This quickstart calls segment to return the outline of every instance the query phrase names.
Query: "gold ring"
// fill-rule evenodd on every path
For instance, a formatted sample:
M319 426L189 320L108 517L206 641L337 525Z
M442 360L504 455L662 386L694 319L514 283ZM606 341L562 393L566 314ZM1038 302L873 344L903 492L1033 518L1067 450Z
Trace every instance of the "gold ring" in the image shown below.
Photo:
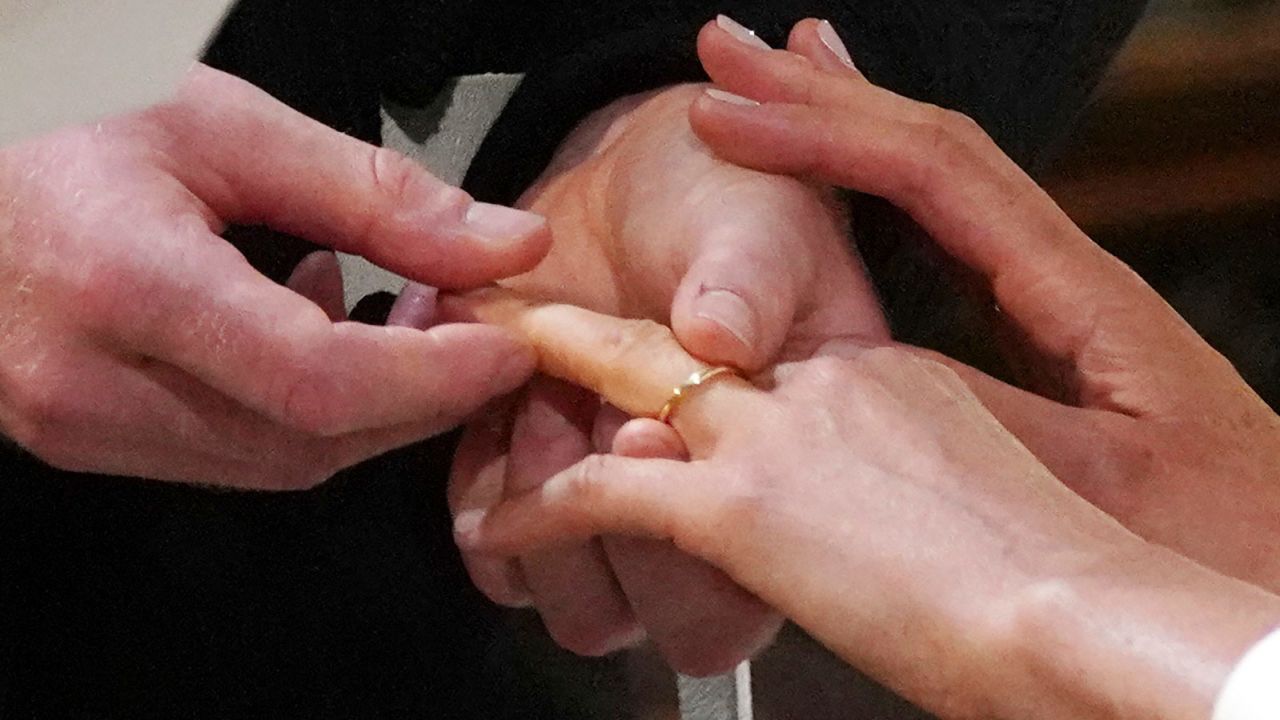
M707 383L715 378L727 375L739 377L738 371L730 366L716 366L703 369L692 373L684 383L674 388L670 398L662 408L657 417L660 422L669 423L670 417L684 400L696 388Z

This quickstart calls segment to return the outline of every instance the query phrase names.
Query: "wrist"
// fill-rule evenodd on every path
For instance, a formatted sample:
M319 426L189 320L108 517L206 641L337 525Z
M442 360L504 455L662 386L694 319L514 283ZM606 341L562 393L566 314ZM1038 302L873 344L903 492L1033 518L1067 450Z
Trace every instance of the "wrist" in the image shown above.
M998 718L1090 718L1159 717L1169 720L1201 720L1210 717L1214 700L1234 664L1252 644L1280 623L1280 600L1254 587L1206 569L1169 550L1131 537L1104 554L1103 560L1082 571L1042 579L1028 585L1008 606L1007 620L994 646L999 675L988 687L989 704Z

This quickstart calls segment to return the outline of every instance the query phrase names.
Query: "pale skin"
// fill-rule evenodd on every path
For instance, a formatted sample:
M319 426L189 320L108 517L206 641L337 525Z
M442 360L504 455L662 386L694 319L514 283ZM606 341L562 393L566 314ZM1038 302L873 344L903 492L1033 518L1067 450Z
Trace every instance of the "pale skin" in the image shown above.
M405 158L336 133L296 113L248 84L204 66L195 66L173 101L149 110L59 132L0 151L0 430L47 462L65 469L256 489L299 489L313 486L343 467L454 426L480 405L525 383L533 368L532 353L509 333L494 327L447 325L424 330L345 323L339 275L331 253L312 255L299 268L286 289L257 273L219 233L230 223L264 224L336 249L352 252L428 283L451 288L473 287L529 270L546 252L551 240L545 221L530 213L478 203L431 177Z
M556 238L549 256L532 272L500 282L532 296L569 302L616 316L651 319L672 326L683 346L702 359L757 371L780 360L807 357L827 338L852 336L885 341L889 332L869 282L848 246L848 227L824 186L741 168L716 157L692 132L687 115L703 86L683 85L617 101L587 119L564 142L549 168L516 205L547 216ZM508 560L463 553L472 579L489 598L506 605L536 607L551 635L563 646L586 655L601 655L649 637L675 669L699 675L725 671L766 644L781 624L777 614L710 567L660 542L608 537ZM536 379L510 409L503 408L469 428L457 454L449 495L454 513L491 505L503 496L529 490L594 451L614 450L613 435L627 416L601 404L594 394L546 377Z
M1007 385L936 354L958 372L998 419L1072 489L1144 537L1166 545L1206 565L1274 591L1280 590L1280 508L1280 420L1222 357L1133 272L1090 240L973 122L958 114L908 100L868 83L857 70L827 52L816 32L801 24L792 35L792 53L758 51L708 27L699 38L703 65L719 86L764 104L755 106L701 99L690 116L696 133L725 158L764 170L800 174L884 197L911 213L944 251L985 278L1004 319L1024 342L1029 356L1018 359L1048 391L1040 395Z
M917 349L847 340L827 342L813 359L784 364L747 382L727 379L704 388L677 412L673 429L643 418L624 426L614 443L644 448L647 458L596 455L494 509L459 515L455 527L464 548L507 556L609 532L664 538L711 563L787 615L852 663L943 718L1206 718L1227 673L1246 648L1280 622L1280 602L1247 567L1258 542L1274 542L1275 533L1248 521L1277 506L1254 483L1272 459L1271 446L1229 444L1199 455L1199 474L1147 475L1147 483L1162 483L1172 512L1197 499L1220 525L1152 525L1158 498L1133 515L1071 491L1073 466L1035 443L1048 428L1078 413L1108 413L1173 435L1196 428L1153 420L1150 413L1183 411L1197 391L1204 426L1231 425L1260 433L1275 424L1230 369L1145 285L1080 234L1046 197L965 120L873 87L809 20L794 29L788 53L748 47L710 25L699 40L703 61L716 83L756 102L707 95L691 111L695 129L725 156L775 170L816 174L853 188L886 196L913 214L951 256L987 277L1007 316L1031 335L1037 348L1073 370L1079 398L1106 398L1108 410L1054 404ZM504 324L528 338L538 351L540 370L588 387L636 415L653 415L670 387L697 365L661 327L624 322L565 306L530 306L491 294L450 303L460 313ZM1104 394L1096 368L1079 366L1105 341L1112 363ZM1204 479L1209 462L1256 471ZM1068 452L1082 436L1076 428L1057 436ZM1240 522L1261 538L1235 535ZM692 462L678 461L682 437ZM1245 500L1263 510L1239 513ZM1209 492L1236 498L1210 502ZM928 178L940 161L943 178Z

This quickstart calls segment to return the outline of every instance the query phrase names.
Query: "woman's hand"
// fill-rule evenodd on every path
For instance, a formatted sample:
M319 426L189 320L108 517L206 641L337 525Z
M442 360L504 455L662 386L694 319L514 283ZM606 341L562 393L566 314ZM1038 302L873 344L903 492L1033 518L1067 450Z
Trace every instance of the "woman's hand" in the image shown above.
M814 359L783 365L755 379L766 391L724 375L693 391L671 418L693 457L693 462L596 455L491 509L462 512L455 518L458 542L471 553L508 557L612 534L660 538L709 563L787 615L852 664L943 717L1204 718L1233 661L1280 619L1280 602L1252 586L1210 572L1170 551L1144 542L1061 484L995 420L952 369L900 348L833 340ZM446 301L446 312L507 326L536 346L542 373L588 387L633 415L653 416L682 378L701 366L657 323L619 320L567 305L530 305L499 290ZM671 455L672 428L647 418L623 426L616 442L651 456Z
M1103 411L1067 408L998 384L960 365L951 370L918 349L835 342L822 349L828 357L785 366L756 380L768 393L728 379L700 390L673 418L694 462L595 456L498 508L459 515L456 528L463 547L505 555L607 532L671 538L678 547L712 562L861 668L938 714L959 717L1206 717L1224 677L1243 650L1280 620L1276 598L1139 539L1063 485L987 411L983 403L1010 417L1034 440L1050 437L1052 422L1103 417ZM817 60L753 48L709 25L702 38L702 56L719 83L753 81L816 103L830 93L843 93L848 103L831 108L707 98L694 105L694 126L724 152L758 133L749 160L768 169L821 172L859 189L880 191L912 212L954 256L987 274L1011 318L1035 328L1039 349L1099 363L1113 345L1128 362L1160 360L1150 342L1180 343L1193 377L1242 391L1243 385L1146 286L1080 234L1021 173L964 121L873 88L828 46L817 23L806 22L793 33L792 46ZM612 321L568 307L492 311L484 318L511 326L538 348L542 371L592 389L633 414L652 415L675 383L697 366L658 326ZM1127 392L1115 384L1109 401L1178 407L1177 386L1188 367L1115 366L1112 380L1146 376L1168 394ZM662 450L676 440L668 427L642 418L623 427L616 442ZM1145 314L1133 327L1116 311L1123 307ZM1058 302L1087 315L1083 322L1056 308ZM1081 377L1097 398L1098 374ZM967 144L951 144L954 125ZM1109 411L1120 422L1144 422Z
M831 47L840 41L815 21L804 21L793 30L789 52L760 50L709 24L698 40L704 65L717 84L749 99L708 96L696 102L690 114L695 132L724 157L752 168L805 176L885 197L910 213L945 251L986 280L1004 317L1025 341L1043 396L1023 391L948 360L993 413L1065 483L1143 537L1168 546L1221 571L1277 591L1280 585L1280 420L1240 378L1228 361L1211 348L1138 276L1091 241L976 125L961 115L900 97L873 85Z

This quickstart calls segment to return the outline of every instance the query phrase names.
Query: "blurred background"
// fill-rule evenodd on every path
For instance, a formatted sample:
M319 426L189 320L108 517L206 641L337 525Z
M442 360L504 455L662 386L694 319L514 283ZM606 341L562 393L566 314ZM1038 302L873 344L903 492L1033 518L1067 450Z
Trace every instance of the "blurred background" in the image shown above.
M1157 0L1112 68L1095 101L1044 181L1051 194L1093 238L1133 266L1182 313L1201 334L1230 359L1273 408L1280 407L1280 3L1275 0Z
M1098 242L1132 266L1240 370L1244 377L1275 408L1280 408L1280 0L1153 0L1150 11L1114 64L1095 99L1041 180L1054 198ZM904 720L928 717L838 662L791 627L753 666L756 720ZM644 650L595 668L596 683L581 684L581 666L548 647L529 658L568 689L566 700L600 718L677 719L672 676L657 656ZM628 708L617 708L617 697L601 690L620 682L628 688ZM536 618L517 616L524 637L539 636Z

